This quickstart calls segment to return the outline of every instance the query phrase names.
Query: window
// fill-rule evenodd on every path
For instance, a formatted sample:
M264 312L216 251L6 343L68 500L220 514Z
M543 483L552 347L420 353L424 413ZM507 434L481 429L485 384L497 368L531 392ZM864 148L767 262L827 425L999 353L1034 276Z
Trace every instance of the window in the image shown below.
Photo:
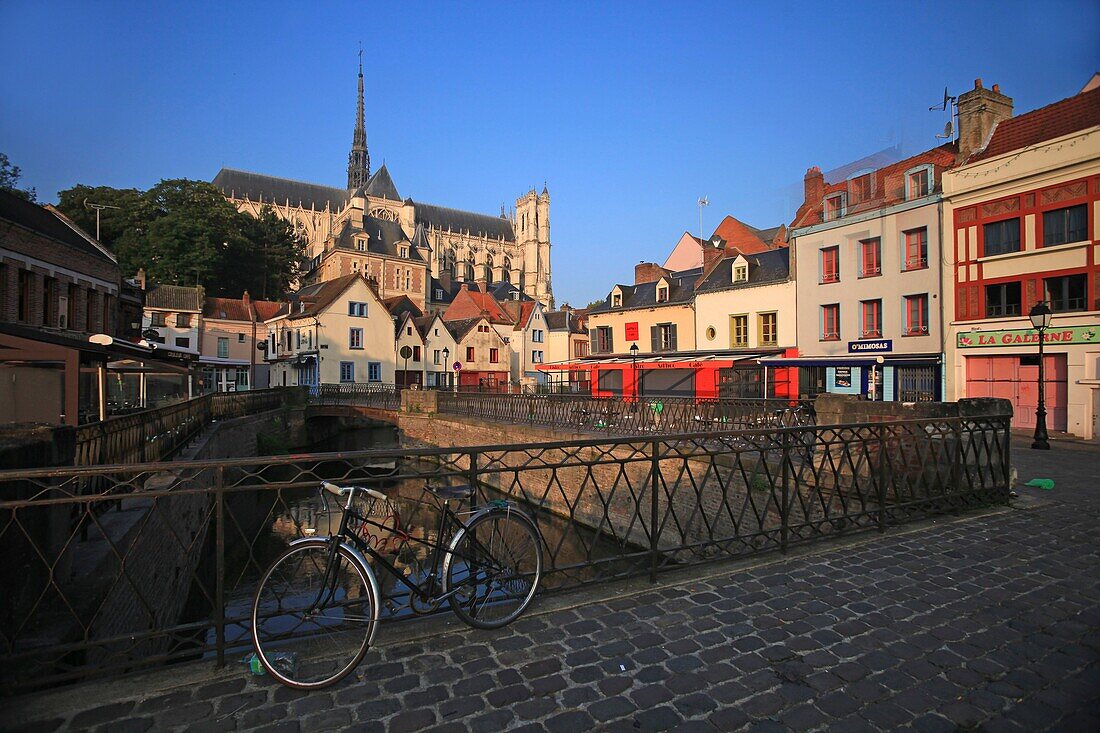
M872 173L867 173L849 180L850 193L853 203L865 202L871 199L873 195L873 190Z
M245 336L243 333L239 333L241 334L238 334L238 343L245 343Z
M217 340L217 357L223 359L228 358L228 353L229 339L225 337L219 337Z
M161 312L153 312L150 316L150 323L151 327L166 327L166 314ZM22 317L21 320L25 320Z
M846 212L846 196L842 192L828 197L824 201L824 221L831 221L844 217Z
M17 312L17 320L24 322L29 321L31 308L30 302L32 283L32 273L26 270L19 269L18 274L18 280L19 296ZM91 331L93 326L90 317L86 330ZM150 316L153 321L151 325L155 326L156 312ZM88 296L90 304L92 296L92 291L88 290ZM89 307L88 312L90 316L91 310Z
M676 324L666 323L651 326L651 352L675 351L677 347L676 328Z
M405 269L404 290L411 290L411 269Z
M1021 285L1019 281L985 286L986 306L986 317L1018 316L1021 312Z
M668 286L662 286L657 288L657 294L656 299L658 303L667 302L669 298L668 293Z
M414 345L413 348L412 362L421 362L421 345Z
M776 345L778 341L777 332L777 313L774 312L758 314L759 342L759 346L772 346Z
M534 329L532 332L532 341L535 343L544 343L544 331L540 329Z
M874 300L869 300L861 301L861 313L862 317L861 332L861 338L877 338L882 336L881 317L881 310L882 302L879 298Z
M615 293L611 295L611 307L621 307L622 303L622 297L620 293Z
M295 348L300 351L301 348L301 330L298 328L295 332Z
M360 238L356 240L356 249L359 251L366 251L367 247L367 240L364 238Z
M473 362L475 359L475 351L474 347L467 347L466 352L466 362Z
M1087 240L1087 208L1085 204L1049 211L1043 213L1043 246L1051 246Z
M188 328L190 324L190 314L182 313L178 313L175 320L176 322L175 324L177 328Z
M748 269L746 264L735 265L733 272L733 282L738 283L747 282L748 279L747 274Z
M363 302L348 302L348 315L354 317L367 317L367 303Z
M368 362L367 366L368 368L368 381L373 382L379 382L382 380L381 373L381 363L377 362Z
M930 182L932 171L930 167L923 167L906 173L906 199L910 200L923 197L929 194L931 189Z
M593 354L610 353L613 351L613 335L611 326L600 326L594 329L594 337L592 340Z
M903 270L907 271L911 270L924 269L928 268L927 235L927 228L921 228L904 232L905 249Z
M490 357L489 359L490 363L499 363L499 348L490 348Z
M407 326L406 329L406 335L411 336L412 334L412 328L411 326Z
M399 257L403 258L407 258L409 255L409 251L408 247L404 246L400 246L398 249Z
M1088 310L1087 288L1088 282L1086 274L1078 274L1044 279L1044 291L1045 299L1052 310L1058 312Z
M988 223L983 226L983 256L989 256L1020 251L1020 218L1014 218L997 222Z
M748 331L748 315L731 315L730 320L731 346L736 347L747 347L749 342Z
M341 383L349 383L354 382L354 362L348 361L341 361L340 366L339 379Z
M871 277L881 275L881 241L879 237L860 241L861 261L861 266L860 277Z
M433 351L433 365L441 365L441 351L437 349Z
M363 349L363 328L349 328L349 349Z
M579 340L574 342L574 357L584 357L589 355L589 343L586 341Z
M840 308L839 304L830 304L821 306L821 341L835 341L839 340L839 331L840 325L839 320L840 312Z
M189 337L175 337L175 346L182 348L190 348L190 341Z
M837 282L840 280L839 261L839 246L834 246L821 249L821 283L828 283Z
M236 383L238 390L243 389L247 389L249 386L249 371L247 367L236 367Z
M927 335L929 331L928 318L928 307L929 303L927 294L905 296L905 336Z
M434 299L437 301L442 301L444 296L442 289L434 289Z
M532 363L538 364L543 362L543 351L539 350L531 351L532 357Z

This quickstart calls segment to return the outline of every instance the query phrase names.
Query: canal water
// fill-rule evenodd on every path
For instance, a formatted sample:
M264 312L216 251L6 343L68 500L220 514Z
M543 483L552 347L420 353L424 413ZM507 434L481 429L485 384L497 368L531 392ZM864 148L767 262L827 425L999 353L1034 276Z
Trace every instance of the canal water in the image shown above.
M316 487L290 490L243 492L230 498L227 508L226 559L227 642L231 649L247 651L251 640L247 622L254 593L262 572L295 538L327 535L338 530L343 510L333 496L322 497ZM422 582L431 570L431 547L416 540L437 544L440 514L434 494L428 493L423 479L397 481L361 475L354 481L384 491L390 499L385 502L365 498L357 509L387 528L363 528L359 535L409 579ZM530 506L523 507L536 520L544 539L544 573L541 590L552 590L636 570L649 561L621 559L623 552L637 551L594 530ZM396 429L389 428L349 430L321 445L308 446L305 451L327 452L399 447ZM383 568L374 568L384 598L382 619L407 619L426 609L412 609L407 588ZM313 472L320 478L337 479L348 474L347 463L340 462L330 466L320 465ZM195 615L209 613L209 600L201 593L194 607ZM213 558L209 557L200 575L213 587ZM204 641L209 649L215 644L214 630L209 630ZM436 486L447 482L434 478L431 483ZM379 466L378 470L387 474L392 468ZM431 467L419 466L421 474ZM443 541L449 542L453 529Z

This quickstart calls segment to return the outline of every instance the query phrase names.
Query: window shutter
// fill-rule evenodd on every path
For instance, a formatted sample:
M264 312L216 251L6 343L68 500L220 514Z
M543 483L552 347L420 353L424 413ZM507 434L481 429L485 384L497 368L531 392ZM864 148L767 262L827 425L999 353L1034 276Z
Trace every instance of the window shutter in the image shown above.
M673 324L670 328L670 347L672 351L677 351L677 326Z
M614 353L613 333L613 329L609 326L606 331L607 335L607 353Z
M588 332L590 343L592 353L600 353L599 344L597 338L597 330L593 328L588 330Z
M651 328L651 352L658 352L661 350L660 335L660 331L659 326L653 325Z

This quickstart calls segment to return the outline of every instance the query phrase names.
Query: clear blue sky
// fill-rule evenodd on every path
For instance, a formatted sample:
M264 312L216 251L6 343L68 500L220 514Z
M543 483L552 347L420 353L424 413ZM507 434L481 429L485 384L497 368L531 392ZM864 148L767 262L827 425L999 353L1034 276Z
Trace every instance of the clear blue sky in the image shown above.
M354 123L357 43L364 42L368 142L374 167L386 161L402 196L490 214L546 180L552 196L553 285L557 298L581 305L632 278L638 260L662 261L683 230L699 231L697 198L707 194L706 235L727 212L761 229L789 221L800 196L802 174L812 164L828 170L893 144L909 153L932 147L946 117L927 108L941 98L945 84L956 94L970 88L976 76L1013 97L1019 113L1074 94L1100 66L1100 4L1094 0L1029 2L783 3L347 3L106 3L3 0L0 6L0 149L24 170L23 185L37 187L41 201L76 183L145 188L166 177L212 178L222 165L341 186Z

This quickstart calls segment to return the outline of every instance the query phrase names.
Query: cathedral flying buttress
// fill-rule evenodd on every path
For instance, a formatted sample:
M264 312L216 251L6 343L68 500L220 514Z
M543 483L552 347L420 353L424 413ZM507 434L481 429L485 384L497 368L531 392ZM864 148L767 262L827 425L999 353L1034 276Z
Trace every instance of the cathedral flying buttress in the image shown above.
M293 225L305 242L309 258L304 283L323 281L359 270L380 285L382 298L404 293L425 309L438 288L460 282L510 283L521 292L552 309L549 196L546 186L539 195L533 189L516 199L514 208L497 216L443 207L401 197L385 163L372 174L365 127L364 81L360 62L356 121L348 164L346 189L226 168L222 168L212 182L240 211L257 217L265 206Z

